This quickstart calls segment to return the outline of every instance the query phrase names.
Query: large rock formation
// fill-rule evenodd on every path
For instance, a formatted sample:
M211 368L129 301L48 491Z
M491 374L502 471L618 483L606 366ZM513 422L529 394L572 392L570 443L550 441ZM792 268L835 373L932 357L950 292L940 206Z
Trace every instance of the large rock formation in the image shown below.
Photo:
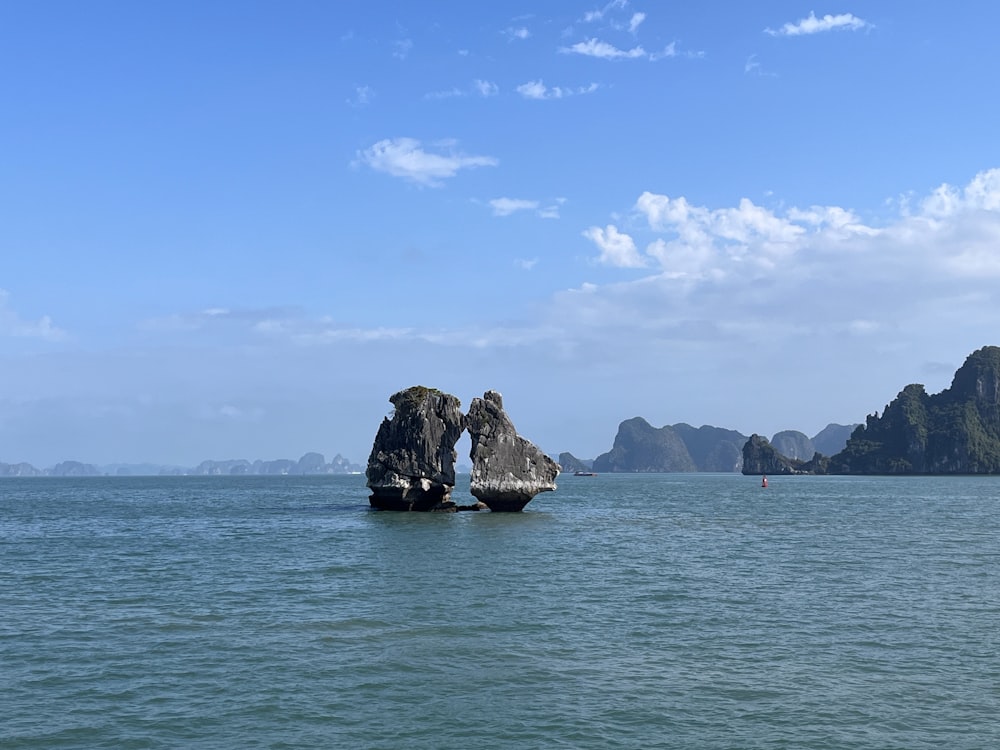
M753 433L746 443L743 449L743 463L742 474L747 475L758 475L765 474L780 475L797 473L794 468L791 460L777 451L766 438Z
M367 486L371 489L370 504L376 509L417 511L457 509L449 497L455 484L455 446L462 432L463 420L458 399L435 389L416 386L395 393L389 400L395 408L392 417L383 419L374 442L367 469Z
M36 476L42 476L43 472L39 470L30 464L23 462L12 464L4 463L0 462L0 477L13 477Z
M559 466L528 440L518 435L503 407L502 395L494 391L487 391L482 398L475 398L464 421L472 442L470 456L473 463L470 485L471 494L493 511L520 511L538 493L556 489L555 479L559 472Z
M593 460L584 460L576 458L571 452L561 452L558 457L558 462L562 472L588 472L592 470Z
M742 447L748 438L737 431L706 425L697 428L685 423L673 424L672 428L683 441L696 467L696 471L709 472L731 472L740 471L742 467Z
M800 431L792 430L784 430L773 435L770 442L774 449L786 457L799 460L807 460L815 454L816 450L810 438Z
M753 433L747 441L743 448L743 463L742 474L747 475L759 475L766 474L779 475L825 473L829 459L816 452L809 462L787 457L775 449L766 438Z
M49 472L52 476L65 477L81 477L100 476L101 473L95 466L76 461L64 461L55 465Z
M654 429L645 419L637 417L620 423L612 450L601 455L591 463L593 470L603 472L737 472L743 470L743 449L749 437L737 431L708 425L696 428L685 422ZM830 456L842 450L856 425L849 426L830 424L812 439L797 431L785 431L775 434L771 446L784 456L813 465L816 452ZM561 453L559 461L564 470L576 470L576 465L571 469Z
M644 418L637 417L621 422L611 451L600 455L594 460L593 469L598 472L694 472L697 468L683 440L671 427L653 428Z
M990 346L973 352L955 374L950 388L933 395L927 394L922 384L907 385L885 409L880 418L876 412L854 431L844 450L831 458L830 473L854 474L1000 474L1000 347Z

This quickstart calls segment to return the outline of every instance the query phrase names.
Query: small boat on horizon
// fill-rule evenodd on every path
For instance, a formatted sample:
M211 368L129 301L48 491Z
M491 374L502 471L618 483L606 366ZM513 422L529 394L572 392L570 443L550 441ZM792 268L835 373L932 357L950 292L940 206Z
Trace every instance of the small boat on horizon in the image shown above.
M586 471L576 470L573 475L576 476L596 476L598 473L591 471Z

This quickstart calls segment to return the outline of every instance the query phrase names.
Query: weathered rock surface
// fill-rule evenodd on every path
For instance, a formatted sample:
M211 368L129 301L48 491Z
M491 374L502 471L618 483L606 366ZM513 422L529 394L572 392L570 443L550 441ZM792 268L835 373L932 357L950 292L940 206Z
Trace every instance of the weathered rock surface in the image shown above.
M922 384L908 384L886 408L880 418L877 413L867 417L866 423L853 432L844 449L830 459L830 473L849 474L1000 474L1000 346L987 346L973 352L956 372L949 388L937 394L928 394Z
M697 467L681 437L669 426L654 428L644 418L636 417L621 422L611 451L600 455L594 460L593 469L599 473L620 472L694 472Z
M737 431L706 425L697 428L685 423L672 424L672 428L684 443L696 467L695 471L712 472L729 472L740 471L742 467L742 447L748 438Z
M771 474L776 475L826 473L830 459L817 452L807 461L787 457L776 450L765 437L753 434L747 441L743 448L743 463L742 474L747 475Z
M532 443L519 435L503 408L502 395L495 391L487 391L482 398L474 398L464 422L471 438L470 457L473 463L470 484L471 494L495 512L519 511L539 493L556 489L555 479L559 472L559 466Z
M463 419L458 398L434 389L416 386L395 393L389 400L395 409L391 419L386 417L380 426L369 458L367 470L367 486L371 489L370 504L377 509L410 511L455 510L455 505L450 498L455 482L455 446L463 430Z
M756 475L765 474L780 475L796 473L790 460L778 452L767 439L754 433L746 443L743 449L743 463L742 474L747 475Z
M794 430L783 430L773 435L770 442L773 447L781 454L786 457L804 461L809 459L817 452L811 439L802 432Z
M562 472L591 471L593 464L593 460L582 460L575 457L572 453L566 452L561 452L558 457L558 462Z

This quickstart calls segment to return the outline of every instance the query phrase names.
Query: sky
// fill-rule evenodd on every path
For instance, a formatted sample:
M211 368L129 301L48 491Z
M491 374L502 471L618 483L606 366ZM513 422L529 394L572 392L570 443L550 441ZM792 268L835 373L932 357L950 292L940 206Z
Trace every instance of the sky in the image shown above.
M591 458L611 448L619 422L640 415L653 424L708 424L768 436L788 428L814 435L829 423L850 424L883 407L909 382L940 392L971 351L1000 343L1000 44L1000 5L983 2L642 2L638 0L525 2L59 2L0 2L0 461L50 466L61 460L194 465L204 459L297 457L312 450L364 463L392 392L421 383L470 400L498 389L519 432L547 451Z

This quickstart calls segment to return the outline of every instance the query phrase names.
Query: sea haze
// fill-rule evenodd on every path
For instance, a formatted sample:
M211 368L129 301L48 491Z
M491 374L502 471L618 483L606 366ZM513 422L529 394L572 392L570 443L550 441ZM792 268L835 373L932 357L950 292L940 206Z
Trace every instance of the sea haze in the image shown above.
M757 478L726 474L561 476L558 491L538 496L521 514L419 514L370 511L363 477L191 477L7 479L0 481L0 662L3 676L0 747L23 748L543 748L983 748L1000 746L1000 512L1000 478L773 477L765 490ZM455 498L465 501L467 478Z

